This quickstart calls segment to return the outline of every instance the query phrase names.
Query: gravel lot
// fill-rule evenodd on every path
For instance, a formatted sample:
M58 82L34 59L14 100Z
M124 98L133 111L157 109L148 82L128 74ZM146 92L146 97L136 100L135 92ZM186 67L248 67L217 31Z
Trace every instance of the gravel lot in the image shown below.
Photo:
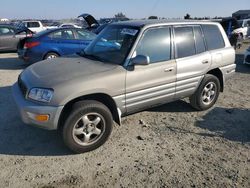
M27 66L17 59L16 54L0 54L0 178L0 187L100 187L223 187L250 187L250 66L242 65L244 51L247 45L245 44L242 49L237 51L237 73L226 85L225 92L221 94L215 107L206 112L197 112L190 107L187 100L181 100L123 118L123 125L115 127L111 137L105 145L90 153L75 155L65 148L59 134L55 131L49 132L25 125L21 122L11 94L11 85L17 80L18 74Z

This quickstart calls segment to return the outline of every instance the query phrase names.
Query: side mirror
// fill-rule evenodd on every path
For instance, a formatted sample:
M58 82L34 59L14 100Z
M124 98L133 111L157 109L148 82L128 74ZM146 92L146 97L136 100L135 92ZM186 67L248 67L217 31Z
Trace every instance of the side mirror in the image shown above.
M148 65L150 63L150 59L149 56L139 55L137 55L137 56L131 59L131 64L134 65Z

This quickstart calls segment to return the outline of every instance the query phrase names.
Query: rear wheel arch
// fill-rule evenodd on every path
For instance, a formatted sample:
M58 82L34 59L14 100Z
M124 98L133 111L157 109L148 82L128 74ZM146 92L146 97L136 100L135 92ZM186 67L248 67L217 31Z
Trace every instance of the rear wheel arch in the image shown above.
M210 74L215 76L219 79L220 85L220 92L223 92L224 90L224 81L223 74L219 68L214 69L210 70L207 74Z
M120 119L120 115L118 111L117 106L115 102L112 98L112 97L106 94L102 93L98 93L96 94L91 94L79 97L71 100L72 101L67 102L62 111L60 115L59 121L58 124L58 129L60 129L64 126L63 125L69 114L72 110L73 105L78 102L86 100L94 100L99 102L105 105L110 111L112 113L113 119L116 123L120 125L121 124Z

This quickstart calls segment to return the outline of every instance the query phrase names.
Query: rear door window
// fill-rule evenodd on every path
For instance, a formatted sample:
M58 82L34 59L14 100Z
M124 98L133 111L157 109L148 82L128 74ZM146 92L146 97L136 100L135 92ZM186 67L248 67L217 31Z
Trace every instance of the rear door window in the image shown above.
M148 56L150 59L150 63L154 63L158 62L167 61L171 59L171 42L170 27L164 27L160 28L156 28L147 30L143 36L143 37L139 43L136 50L136 55L141 55Z
M6 27L0 27L0 35L14 35L15 33L13 29Z
M213 50L218 49L226 47L225 46L224 40L220 31L217 25L202 25L202 27L203 31L207 46L208 50Z
M193 27L194 31L195 40L196 52L198 54L206 51L204 40L202 31L200 27L201 26L195 26Z
M63 30L61 31L57 31L50 34L49 37L53 39L74 39L74 35L72 31L73 30Z
M193 27L191 26L183 26L179 27L175 27L174 29L175 37L176 50L177 56L178 58L182 58L194 55L196 54L195 43L193 31Z

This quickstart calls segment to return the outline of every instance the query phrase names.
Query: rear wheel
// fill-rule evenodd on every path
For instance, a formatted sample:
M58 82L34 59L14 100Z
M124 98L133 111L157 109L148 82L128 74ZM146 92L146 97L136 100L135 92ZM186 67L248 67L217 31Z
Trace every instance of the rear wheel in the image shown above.
M44 60L49 59L51 59L59 57L59 55L57 53L51 52L47 54L46 55L44 58Z
M218 78L213 75L207 74L202 81L196 92L190 98L190 102L193 107L198 110L206 110L210 108L214 105L218 98L220 90L220 83L218 79Z
M113 121L112 115L110 111L106 106L101 103L97 101L82 101L75 104L72 111L66 121L63 128L63 138L66 145L73 151L77 153L81 153L91 151L99 147L105 143L109 137L111 133L112 129Z

